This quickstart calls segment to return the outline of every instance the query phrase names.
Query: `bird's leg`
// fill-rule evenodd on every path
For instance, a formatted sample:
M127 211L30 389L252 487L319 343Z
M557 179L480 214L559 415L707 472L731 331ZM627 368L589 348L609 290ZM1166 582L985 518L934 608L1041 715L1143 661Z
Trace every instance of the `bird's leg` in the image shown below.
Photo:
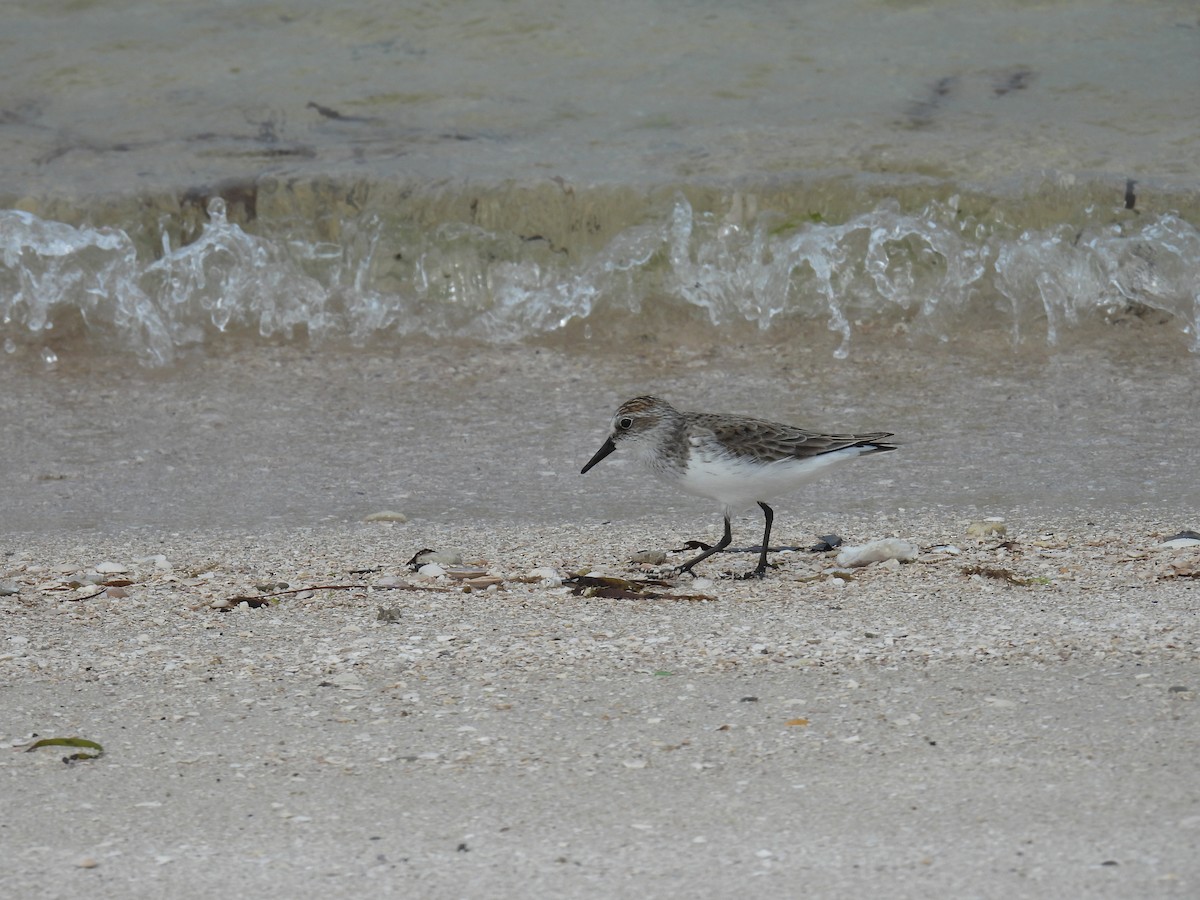
M730 518L727 513L724 518L724 533L720 541L697 556L680 566L676 570L678 574L688 573L694 576L693 567L729 545L732 539Z
M743 577L748 579L764 577L768 565L767 558L770 537L773 521L773 510L765 503L759 501L758 504L763 511L765 519L765 528L758 565L754 570L746 573Z

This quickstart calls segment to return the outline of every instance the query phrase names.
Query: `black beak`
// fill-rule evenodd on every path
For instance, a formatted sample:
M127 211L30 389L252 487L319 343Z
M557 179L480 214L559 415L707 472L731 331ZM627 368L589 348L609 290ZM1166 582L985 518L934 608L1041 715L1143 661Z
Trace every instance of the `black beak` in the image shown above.
M581 474L585 474L594 466L610 454L615 451L616 446L611 437L609 437L595 454L585 465L581 470Z

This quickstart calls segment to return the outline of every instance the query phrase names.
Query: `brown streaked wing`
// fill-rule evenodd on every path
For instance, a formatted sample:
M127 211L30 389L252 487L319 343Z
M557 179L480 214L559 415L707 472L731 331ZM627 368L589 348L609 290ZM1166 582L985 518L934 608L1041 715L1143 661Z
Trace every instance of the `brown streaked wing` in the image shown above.
M790 458L806 459L848 447L870 442L885 442L892 433L876 432L856 434L825 434L759 419L722 416L713 414L698 414L693 420L696 426L711 431L717 439L731 447L735 455L745 455L768 461Z

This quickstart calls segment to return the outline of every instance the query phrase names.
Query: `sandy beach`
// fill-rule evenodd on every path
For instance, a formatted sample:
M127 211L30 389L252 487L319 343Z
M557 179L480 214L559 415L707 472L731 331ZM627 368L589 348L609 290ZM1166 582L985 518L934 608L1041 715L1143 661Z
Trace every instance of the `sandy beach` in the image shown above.
M643 342L576 353L427 344L341 354L258 347L160 372L70 355L54 370L12 368L0 408L17 427L0 432L12 513L0 541L0 761L7 812L0 826L1 889L12 896L182 897L415 895L424 897L767 896L1188 897L1200 881L1194 848L1200 825L1196 713L1200 548L1162 541L1194 527L1195 485L1183 447L1194 440L1193 360L1164 329L1162 353L1097 343L1052 353L960 338L929 366L908 346L860 343L848 362L783 343L713 343L682 352ZM700 566L701 579L670 577L687 540L718 537L718 510L663 487L618 454L582 477L617 400L644 390L807 423L898 431L902 451L859 463L776 503L777 566L760 582L721 578L752 566L751 553L726 554ZM852 546L891 536L914 544L918 558L848 570L808 546L830 531ZM63 763L69 747L26 748L48 737L80 737L103 745L100 758ZM655 581L640 594L572 586L575 573ZM425 547L450 555L441 576L412 572L406 563ZM761 516L735 519L734 547L758 540ZM643 552L666 554L658 565L631 562ZM392 510L408 521L363 521Z
M1200 530L1200 367L1195 117L1197 11L1190 2L685 4L293 2L151 2L23 5L6 12L0 128L0 780L0 896L39 898L383 897L456 898L1155 898L1200 896L1200 545L1181 535ZM621 401L651 393L685 409L750 415L825 432L894 431L900 444L775 502L775 565L761 581L722 577L754 565L752 552L722 554L678 578L686 541L718 538L720 510L656 482L619 452L581 476ZM832 533L852 547L892 538L911 552L857 568L811 546ZM763 527L757 511L734 520L734 547L749 550ZM103 753L55 744L79 737Z
M579 571L644 580L665 569L628 562L635 552L675 549L691 522L644 521L598 526L471 528L376 522L255 537L202 534L100 539L5 538L0 581L18 592L1 598L5 822L0 830L4 893L48 897L353 896L357 895L725 897L748 890L768 896L1191 897L1200 878L1193 848L1200 829L1196 714L1200 547L1163 547L1163 523L1132 519L1010 522L983 536L969 521L927 515L903 521L851 516L843 524L849 544L895 534L921 547L917 561L841 570L832 553L786 552L763 582L718 578L753 561L748 553L723 556L698 579L668 579L647 598L589 596L560 581ZM21 753L37 737L81 736L104 745L102 757L64 764L61 746ZM404 562L423 547L461 556L440 578L411 572ZM811 539L786 526L779 541Z

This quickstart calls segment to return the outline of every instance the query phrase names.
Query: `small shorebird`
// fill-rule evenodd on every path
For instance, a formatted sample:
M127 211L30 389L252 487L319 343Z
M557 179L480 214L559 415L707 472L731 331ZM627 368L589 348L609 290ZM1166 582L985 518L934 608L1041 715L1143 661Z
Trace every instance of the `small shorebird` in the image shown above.
M656 475L690 493L721 502L724 515L724 534L719 542L680 566L677 572L693 574L694 566L731 544L731 514L756 502L765 515L765 529L757 567L743 577L762 577L765 573L774 510L765 502L823 474L833 465L861 456L897 449L891 433L825 434L760 419L731 415L679 411L662 399L643 395L624 402L613 416L611 433L597 452L580 471L582 475L618 448L628 448Z

